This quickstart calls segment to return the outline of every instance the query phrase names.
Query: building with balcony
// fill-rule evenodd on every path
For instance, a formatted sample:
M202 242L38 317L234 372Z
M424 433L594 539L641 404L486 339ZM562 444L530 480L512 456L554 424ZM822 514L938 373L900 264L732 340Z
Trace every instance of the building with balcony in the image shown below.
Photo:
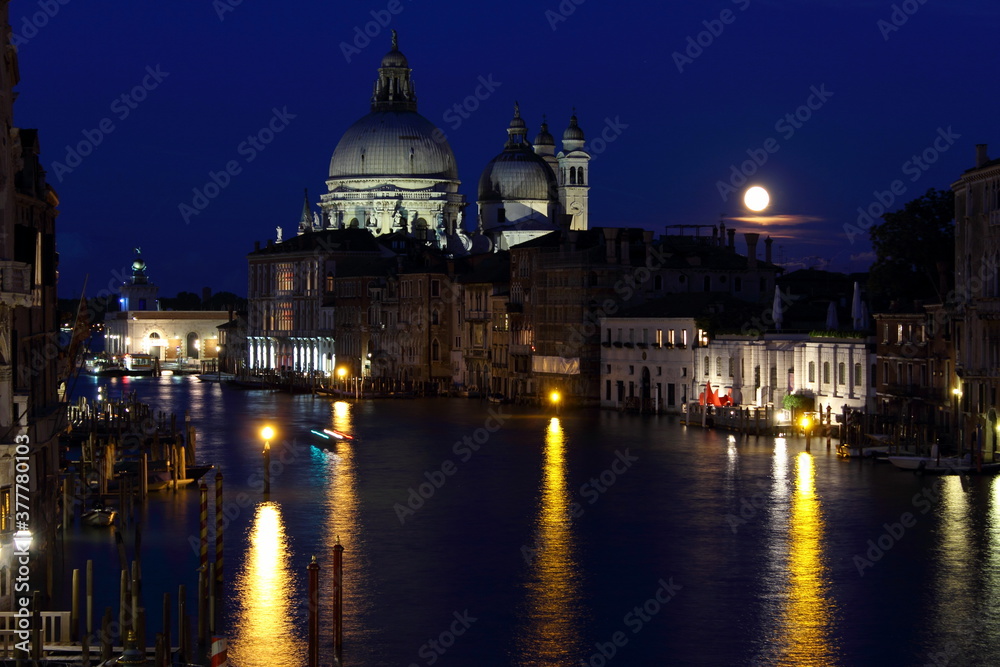
M14 610L14 576L23 563L30 568L30 588L50 595L51 572L54 567L59 488L58 434L65 428L65 409L60 400L60 388L70 368L58 345L59 328L57 302L58 256L55 249L55 223L59 199L42 166L38 131L18 128L14 123L13 105L19 74L17 49L10 44L9 3L0 3L0 131L5 139L0 156L0 611ZM30 540L25 561L15 551L15 535L22 544Z

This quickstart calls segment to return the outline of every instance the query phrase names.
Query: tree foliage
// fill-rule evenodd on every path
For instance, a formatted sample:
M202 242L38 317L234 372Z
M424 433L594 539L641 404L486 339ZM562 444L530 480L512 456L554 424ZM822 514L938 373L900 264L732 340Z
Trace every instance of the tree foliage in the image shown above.
M949 190L938 190L931 188L923 195L905 204L901 210L882 215L883 222L870 228L870 238L876 257L869 274L869 293L873 309L884 310L893 302L908 303L918 299L928 301L942 300L953 282L954 268L954 215L953 193Z
M196 294L190 292L182 291L172 298L160 298L161 307L166 310L183 311L193 311L200 310L202 306L201 298Z

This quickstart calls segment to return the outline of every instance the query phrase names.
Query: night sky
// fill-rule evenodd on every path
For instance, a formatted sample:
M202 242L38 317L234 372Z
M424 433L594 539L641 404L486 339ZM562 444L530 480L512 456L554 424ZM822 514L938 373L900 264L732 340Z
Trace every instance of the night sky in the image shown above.
M591 144L591 226L641 226L661 232L667 224L707 224L748 215L737 194L723 202L719 183L739 185L732 170L757 171L746 183L765 185L773 195L764 231L776 237L776 260L844 271L866 269L872 259L866 233L859 228L852 243L843 229L882 196L893 210L931 187L945 188L973 163L975 143L991 143L991 157L1000 156L996 65L1000 60L996 0L821 1L731 0L652 4L595 0L486 3L441 1L331 2L232 0L166 2L90 0L15 0L9 9L22 72L14 122L40 130L44 163L61 200L58 234L61 297L77 295L88 273L90 297L114 282L140 245L162 296L209 287L246 295L246 254L282 226L286 237L294 235L306 186L315 205L324 190L330 157L342 133L368 110L373 81L394 27L412 69L421 113L445 131L456 156L471 221L480 171L503 146L515 99L533 137L545 113L558 141L574 106L588 140L611 139ZM227 186L186 222L179 208L232 160L240 169ZM272 122L281 129L261 151L244 142ZM78 162L68 151L82 142L98 144ZM741 232L761 222L739 221Z

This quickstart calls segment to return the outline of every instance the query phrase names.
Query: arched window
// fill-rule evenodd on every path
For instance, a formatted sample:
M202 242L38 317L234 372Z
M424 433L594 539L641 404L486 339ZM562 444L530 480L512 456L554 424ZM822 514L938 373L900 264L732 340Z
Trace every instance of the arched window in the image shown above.
M578 185L583 185L585 184L584 173L584 169L582 166L578 168Z
M440 346L437 340L433 339L431 346L431 353L432 361L436 362L440 361Z
M570 184L576 184L576 168L571 166L570 171Z
M815 382L815 362L810 361L808 364L808 382L812 383Z
M854 366L854 386L858 387L862 386L862 367L860 363L856 363Z
M830 384L830 366L829 362L823 362L823 384Z
M722 375L722 358L717 356L716 361L716 373L717 377L721 377Z
M710 357L705 355L704 360L704 374L705 376L709 376L710 372Z
M846 365L842 362L838 362L838 384L843 385L847 385L846 374Z

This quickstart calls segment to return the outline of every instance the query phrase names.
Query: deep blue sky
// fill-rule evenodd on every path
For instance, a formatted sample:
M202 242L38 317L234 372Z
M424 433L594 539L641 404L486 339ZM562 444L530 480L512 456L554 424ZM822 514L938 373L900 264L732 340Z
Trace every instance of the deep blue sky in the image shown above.
M626 125L591 166L591 225L639 226L662 231L665 224L710 224L747 214L734 197L724 204L716 185L771 137L778 148L751 180L772 190L772 215L785 216L786 225L770 223L781 258L843 270L866 269L870 259L866 235L850 243L842 228L898 178L906 187L891 209L933 187L945 188L974 161L974 143L993 143L992 156L1000 155L1000 128L995 67L1000 60L996 0L907 0L907 21L889 33L894 3L865 0L718 0L681 3L562 1L573 12L558 22L559 2L460 3L451 1L343 2L232 0L171 2L90 0L13 1L9 11L14 33L22 37L16 124L40 129L44 162L62 201L58 227L62 296L77 294L87 273L92 296L131 261L131 248L142 245L153 279L167 296L204 287L246 294L246 256L256 240L273 238L276 224L293 235L305 186L316 203L324 187L330 157L343 130L367 112L375 73L395 27L414 73L421 113L444 129L457 158L464 195L474 203L480 170L502 147L515 98L534 137L544 112L558 140L574 105L589 140L599 135L609 119ZM178 207L230 160L239 161L241 172L202 213L185 224ZM296 116L250 164L237 146L268 123L275 107ZM107 117L115 129L70 173L55 174L66 153ZM340 44L389 6L401 10L370 44L347 60ZM457 129L443 114L475 91L481 76L501 84ZM724 12L730 21L680 72L674 57ZM127 117L118 98L143 82L148 67L169 73ZM807 102L814 86L832 93L793 134L777 121ZM927 148L937 160L925 171L904 164ZM960 136L942 151L932 149L940 127ZM51 19L32 18L48 4L59 6Z

